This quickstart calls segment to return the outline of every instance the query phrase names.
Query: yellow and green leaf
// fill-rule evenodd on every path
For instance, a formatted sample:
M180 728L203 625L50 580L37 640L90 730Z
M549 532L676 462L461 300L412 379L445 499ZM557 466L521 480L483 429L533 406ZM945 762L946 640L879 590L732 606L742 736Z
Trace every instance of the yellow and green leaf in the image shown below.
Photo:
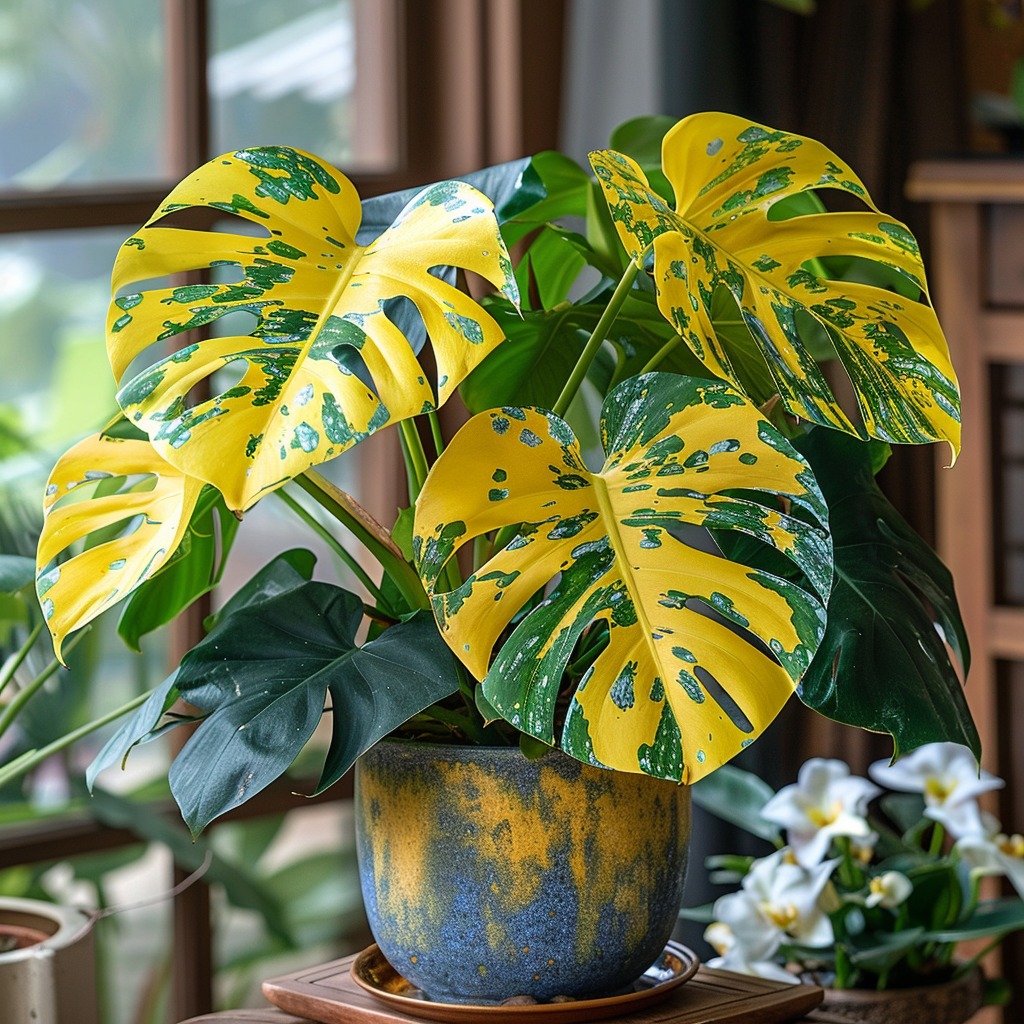
M657 372L629 379L611 391L603 406L602 431L606 460L600 472L589 471L569 425L552 413L517 406L481 413L465 425L436 463L417 502L413 552L443 635L452 649L482 684L485 700L521 731L550 744L555 743L556 705L567 664L582 634L595 624L606 623L609 640L572 695L561 736L562 749L584 761L691 783L729 759L763 730L789 697L820 643L833 570L825 506L806 463L754 406L727 384ZM692 526L742 531L786 556L805 574L799 583L729 561L684 539ZM462 545L508 527L516 528L513 538L455 590L444 591L444 567ZM545 599L518 618L538 592L546 589Z
M114 297L108 320L108 355L121 388L118 399L127 417L147 432L160 454L185 473L216 485L231 509L240 510L307 469L337 455L385 425L437 407L502 338L501 331L473 299L429 272L434 266L451 265L478 273L516 302L516 284L490 201L473 187L455 181L431 186L416 195L387 230L365 246L355 243L362 210L355 188L343 175L307 154L284 147L233 152L205 164L173 190L152 219L122 246L113 274ZM237 313L249 314L249 333L196 340L124 381L131 364L153 347ZM431 338L438 373L433 384L403 333L389 317L389 304L400 299L414 304ZM161 225L165 217L191 208L206 208L248 222L263 236ZM208 270L235 275L233 282L147 288L140 283L174 274ZM205 381L213 388L212 397L190 404L190 392ZM236 380L220 389L214 375L225 367Z
M659 308L709 369L738 387L744 386L728 344L713 331L711 306L714 294L724 288L732 295L789 412L827 426L892 442L919 443L945 439L957 453L960 435L959 392L945 340L932 307L877 285L830 278L829 261L839 256L867 262L896 273L928 295L918 244L904 225L878 212L862 182L835 154L814 140L782 132L727 114L698 114L682 120L663 140L663 170L675 193L674 209L652 188L636 162L614 150L592 153L591 160L623 244L637 263L652 244ZM806 345L807 329L815 322L825 329L853 384L862 423L847 417ZM853 196L869 209L780 218L771 211L778 202L808 191L835 189Z
M163 461L147 440L117 438L99 433L81 441L60 458L48 479L44 502L45 519L37 551L37 592L58 657L65 638L139 587L168 561L182 540L204 484Z

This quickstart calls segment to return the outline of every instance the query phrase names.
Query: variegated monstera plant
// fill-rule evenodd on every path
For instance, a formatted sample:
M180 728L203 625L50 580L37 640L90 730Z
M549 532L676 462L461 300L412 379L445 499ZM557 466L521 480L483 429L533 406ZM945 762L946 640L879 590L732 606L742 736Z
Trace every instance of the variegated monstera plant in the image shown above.
M312 578L312 556L300 549L274 559L224 607L175 673L129 716L93 767L97 770L184 716L165 717L181 697L201 721L171 767L171 785L194 832L286 770L329 706L334 725L320 788L338 780L359 753L388 733L521 745L529 757L552 746L593 764L691 783L755 740L792 694L832 718L892 734L899 752L939 739L978 744L960 686L968 652L947 571L874 486L890 443L959 442L959 392L913 236L877 209L854 172L820 143L723 114L701 114L669 127L657 118L631 122L591 162L594 176L553 152L417 191L361 201L347 178L311 155L277 147L234 152L209 162L178 186L117 257L107 338L122 416L62 456L47 485L45 527L38 554L38 591L58 655L66 636L121 601L120 631L131 646L211 587L242 515L258 501L281 497L357 571L366 592L358 595ZM386 531L315 469L381 429L399 428L412 506ZM473 416L448 438L435 411L458 391ZM472 298L463 271L494 286L483 298ZM837 378L854 398L843 409L832 388ZM833 195L854 212L826 212Z

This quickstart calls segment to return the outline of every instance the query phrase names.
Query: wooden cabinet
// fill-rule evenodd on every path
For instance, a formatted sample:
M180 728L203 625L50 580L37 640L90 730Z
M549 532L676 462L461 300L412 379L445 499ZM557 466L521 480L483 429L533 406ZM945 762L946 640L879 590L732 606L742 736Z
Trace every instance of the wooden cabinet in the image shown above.
M938 549L953 573L973 656L966 692L982 738L984 766L1008 781L996 807L1007 831L1024 831L1024 745L1019 738L1024 716L1024 160L986 159L926 162L913 166L907 187L909 198L929 204L931 220L930 290L949 343L962 391L963 445L959 459L951 469L946 451L936 475L936 516ZM1016 935L1004 945L1002 970L1019 994L1006 1019L1018 1019L1024 982L1024 942Z
M1018 424L1016 391L1024 392L1024 191L1024 161L1008 160L931 161L913 166L907 188L910 198L930 204L931 228L930 290L946 333L962 390L963 448L956 465L949 469L949 451L942 451L935 492L938 550L953 572L972 651L972 665L966 694L982 735L985 766L1011 782L1003 810L1009 827L1024 829L1024 803L1018 798L1024 785L1024 763L1018 764L1009 743L1010 713L1017 702L1006 683L1015 662L1024 665L1024 568L1018 565L1024 551L1024 489L1016 486L1015 464L1024 465L1024 430Z

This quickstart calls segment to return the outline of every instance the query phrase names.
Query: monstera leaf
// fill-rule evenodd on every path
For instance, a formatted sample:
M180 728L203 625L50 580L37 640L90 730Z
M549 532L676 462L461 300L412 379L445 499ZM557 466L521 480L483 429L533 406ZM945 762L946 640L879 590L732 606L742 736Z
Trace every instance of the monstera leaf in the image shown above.
M44 502L45 520L37 551L37 592L59 658L64 638L133 591L166 563L183 539L204 484L163 460L148 441L97 434L78 443L59 459L47 483ZM63 561L57 559L71 549L71 557Z
M727 384L658 373L631 378L611 391L603 408L604 468L588 471L573 433L561 419L543 411L510 407L479 414L465 425L434 466L417 503L414 544L417 564L446 642L483 685L484 698L520 731L552 744L563 672L579 637L593 624L606 623L609 640L571 698L561 738L562 749L583 761L690 782L727 760L765 728L790 695L820 642L832 569L825 507L805 462L755 408ZM684 544L681 533L694 526L741 530L799 564L808 582L803 586ZM520 527L511 541L455 590L442 591L443 568L460 545L510 525ZM558 580L545 600L528 612L504 641L505 631L536 592Z
M353 185L342 175L307 154L281 147L240 151L210 161L175 188L153 218L121 248L113 273L114 298L108 320L108 355L121 388L118 399L126 415L144 429L161 455L187 474L216 485L232 510L241 510L304 470L344 451L384 425L434 408L448 398L460 380L502 339L501 331L471 298L429 272L433 266L454 265L478 273L516 301L515 282L489 199L466 184L449 182L424 189L402 211L390 228L366 246L355 243L362 209ZM196 340L123 382L128 366L150 347L234 313L247 313L254 324L248 334ZM432 341L437 368L436 393L406 338L389 317L395 299L413 303ZM168 214L203 206L247 221L264 236L161 225ZM211 268L237 275L233 282L135 289L142 281ZM214 396L190 406L189 393L204 380L213 384ZM210 380L224 367L233 381Z
M713 373L743 387L731 351L712 328L711 306L716 290L725 289L732 295L788 410L796 415L824 425L893 442L948 441L956 453L960 434L958 389L944 337L931 307L874 285L828 279L828 258L849 257L884 265L924 290L925 278L917 244L905 226L878 213L860 179L827 148L813 140L770 129L730 114L705 114L686 118L663 139L663 168L677 198L674 210L650 185L635 161L615 151L599 151L590 157L622 241L636 263L653 242L655 280L661 311ZM853 385L864 424L854 424L841 408L801 337L815 321L826 329ZM866 203L870 211L773 218L772 206L803 191L838 189Z
M358 596L316 580L240 608L218 624L183 660L174 683L180 695L207 716L176 758L169 774L170 788L194 836L215 817L250 798L287 770L307 741L324 713L325 698L330 694L333 735L317 792L338 780L362 752L417 713L458 689L454 662L426 610L389 628L378 638L359 647L356 638L365 614Z
M968 642L957 604L951 574L928 545L910 527L875 484L869 446L835 432L815 429L795 443L813 467L829 506L835 556L835 582L828 608L828 625L820 650L799 689L801 701L825 715L843 723L893 735L896 757L928 742L956 741L980 754L979 739L961 687L969 665Z

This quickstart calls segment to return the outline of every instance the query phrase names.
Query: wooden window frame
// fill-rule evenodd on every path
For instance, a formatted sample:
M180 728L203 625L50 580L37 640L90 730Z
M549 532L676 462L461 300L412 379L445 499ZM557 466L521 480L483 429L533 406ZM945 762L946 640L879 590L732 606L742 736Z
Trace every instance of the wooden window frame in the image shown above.
M560 110L560 69L566 0L352 0L358 37L369 41L357 49L357 74L375 81L356 113L356 144L376 158L386 155L390 138L398 141L396 167L381 173L350 172L349 176L364 197L456 175L557 145ZM0 188L0 235L132 226L145 222L180 178L210 157L210 114L206 75L209 41L209 0L163 0L167 40L167 120L169 137L167 178L139 185L69 187L43 192ZM174 1021L200 1015L213 1010L213 977L209 890L200 882L175 898L171 1011ZM0 832L0 868L67 858L69 851L84 853L136 844L139 837L75 814ZM374 473L367 478L368 507L395 509L402 498L396 442L388 432L367 442L378 450L368 461L397 467L394 481ZM252 817L309 805L282 782L265 791L225 819ZM175 625L172 635L172 659L199 640L209 605L199 601ZM352 786L348 778L320 799L350 799ZM170 804L162 810L173 820L176 811ZM176 867L176 882L186 873Z

